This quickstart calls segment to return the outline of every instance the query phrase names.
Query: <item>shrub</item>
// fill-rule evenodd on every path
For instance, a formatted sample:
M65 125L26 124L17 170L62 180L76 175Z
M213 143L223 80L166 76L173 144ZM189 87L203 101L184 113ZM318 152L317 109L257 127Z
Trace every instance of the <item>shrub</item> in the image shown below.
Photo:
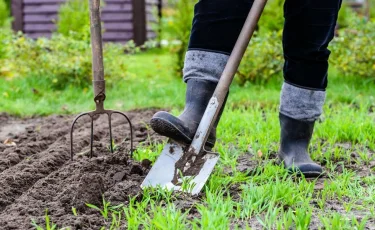
M279 31L283 29L284 21L284 14L283 7L285 0L269 0L260 19L259 24L259 29L261 33L266 33L269 31Z
M89 5L89 1L85 0L86 1L78 0L69 0L59 8L57 26L57 32L65 36L69 36L78 39L82 40L89 41L90 37L90 26Z
M9 17L9 12L8 7L5 1L4 0L0 0L0 27L3 27L6 23Z
M182 70L184 63L185 54L188 46L194 13L194 6L197 1L195 0L171 0L171 2L174 6L175 10L171 11L167 11L169 16L162 20L162 33L169 39L173 42L178 41L178 44L174 44L171 49L171 52L175 55L174 62L174 69L179 73L179 77L183 76L182 75Z
M344 28L349 26L350 21L352 21L357 15L355 11L347 4L344 2L341 7L341 8L339 12L337 23L339 28Z
M14 78L23 77L35 78L42 83L55 89L62 89L70 85L77 87L87 87L91 85L92 76L91 69L91 48L90 43L82 40L77 40L71 37L67 37L59 34L53 35L51 39L41 38L34 40L28 38L21 34L1 36L0 32L1 43L5 44L4 54L0 58L0 77ZM104 50L105 79L110 84L125 76L126 72L127 56L123 53L126 47L116 44L106 44Z
M11 37L12 33L13 32L9 29L11 28L0 28L0 60L6 57L6 50L7 46L6 41ZM1 65L0 67L1 69Z
M332 54L330 60L331 64L344 76L360 76L364 78L375 78L375 22L371 21L367 22L361 18L357 18L351 22L349 27L339 31L339 37L335 38L331 45Z
M176 40L180 42L178 45L173 45L171 49L172 53L176 56L173 60L174 62L174 68L179 74L180 78L182 74L181 70L184 64L185 53L186 53L192 26L194 7L196 0L169 0L171 5L173 5L173 9L163 9L163 17L161 23L162 38L172 41ZM283 27L284 20L283 15L283 6L284 0L270 0L267 5L259 23L260 33L265 33L265 39L272 35L269 34L270 31L275 31L279 32ZM240 78L245 81L250 80L254 82L257 78L253 76L255 70L245 70L250 63L243 65L242 71L239 72ZM266 48L267 47L266 43L263 43L263 48L270 49L270 47ZM249 55L253 52L247 52L247 58L250 59ZM257 42L261 47L260 42L258 38ZM269 50L270 54L273 51ZM260 50L260 47L256 48Z
M237 78L241 86L247 82L262 84L266 82L274 76L279 76L282 70L283 64L283 54L281 42L282 31L276 32L274 31L261 34L257 34L253 37L245 54L242 60L241 64L237 73Z

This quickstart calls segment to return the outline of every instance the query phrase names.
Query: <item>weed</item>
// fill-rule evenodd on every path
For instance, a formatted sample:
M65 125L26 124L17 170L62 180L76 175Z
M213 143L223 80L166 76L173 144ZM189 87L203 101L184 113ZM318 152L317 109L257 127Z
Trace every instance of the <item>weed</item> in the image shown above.
M74 216L78 216L77 211L75 207L72 207L72 212Z
M40 226L33 220L32 221L32 225L38 230L53 230L57 229L57 225L51 222L50 218L48 214L48 209L46 209L45 214L45 228L44 228Z

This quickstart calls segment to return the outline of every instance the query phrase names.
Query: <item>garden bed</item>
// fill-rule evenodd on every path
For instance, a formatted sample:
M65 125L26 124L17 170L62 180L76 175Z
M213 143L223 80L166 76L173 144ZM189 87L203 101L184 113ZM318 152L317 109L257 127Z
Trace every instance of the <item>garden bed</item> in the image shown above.
M129 143L125 141L118 146L114 154L109 153L108 146L108 129L105 117L101 117L95 121L95 130L94 158L90 159L88 152L90 129L89 119L84 119L78 122L75 131L75 153L74 161L70 161L70 150L69 131L73 116L52 116L44 118L19 119L3 114L0 117L0 136L1 140L0 149L0 224L2 229L27 229L32 227L32 220L39 224L45 222L45 212L48 208L48 213L52 220L60 226L69 226L73 229L98 229L104 224L104 220L97 211L86 206L86 203L102 206L102 194L113 203L126 203L130 196L136 196L140 190L139 186L150 164L135 163L129 156ZM146 144L151 141L159 141L163 139L146 128L146 123L155 111L150 110L128 112L135 129L135 145ZM113 123L113 131L116 144L129 135L129 131L121 117L114 116ZM72 207L79 213L79 217L73 216Z
M70 161L69 136L70 126L73 116L55 115L43 118L20 119L1 113L0 118L0 224L3 229L28 229L33 228L32 221L44 227L46 220L46 210L51 221L59 227L67 227L71 229L100 229L103 225L110 229L111 223L111 216L107 219L97 210L86 205L91 204L103 209L103 198L113 206L118 205L128 206L131 198L138 202L147 204L139 186L150 168L150 162L146 160L138 162L129 158L129 143L121 140L129 136L129 131L121 117L114 117L113 122L114 139L117 144L115 154L108 153L108 130L106 117L101 117L95 120L95 131L94 158L90 159L88 150L90 133L90 126L89 119L84 119L78 122L74 137L75 143L74 147L75 151L74 161ZM324 176L315 182L311 181L314 187L313 198L309 205L314 206L309 227L317 230L322 224L319 218L319 211L322 204L329 213L339 213L353 217L360 222L369 214L369 210L357 208L362 204L353 203L354 210L346 210L347 206L342 206L347 198L321 198L323 190L337 183L329 176ZM252 177L263 177L263 166L270 169L269 162L277 163L275 153L271 153L268 160L264 161L249 153L243 153L237 160L235 168L224 167L224 174L230 177L239 172L246 173ZM144 147L152 143L160 143L164 139L150 130L147 124L155 110L139 110L128 113L133 123L135 130L135 145ZM186 218L194 224L194 219L208 218L201 212L202 196L192 197L181 194L177 194L171 198L152 198L157 202L172 202L177 209L186 214ZM351 157L353 162L347 162L337 159L335 173L345 175L349 175L341 170L351 170L363 178L370 177L375 166L374 159L365 165L354 162L360 157L354 152ZM228 190L228 194L222 197L216 197L224 204L229 201L225 197L230 196L231 202L236 202L246 207L246 203L254 206L257 202L244 198L247 188L238 183L233 183ZM270 212L260 216L244 219L232 217L229 221L231 228L251 226L258 229L264 227L259 221L263 218L270 218ZM370 230L375 226L374 219L368 219L366 225ZM353 147L349 144L337 144L336 148L349 149ZM368 184L361 182L363 191L370 190ZM124 229L128 223L123 219L120 224ZM280 182L273 181L275 187L283 186ZM349 189L345 187L338 188L331 187L335 190ZM217 215L228 215L224 213L215 213L212 219ZM291 192L289 188L285 187L285 193ZM140 208L139 213L145 212L148 208L144 210ZM171 206L165 206L166 213ZM349 188L352 192L358 188ZM327 164L326 171L331 171ZM236 207L229 208L234 212ZM298 180L290 183L298 184ZM337 179L343 181L347 179L343 178ZM343 162L343 167L338 166ZM298 223L298 219L292 221ZM370 155L375 154L370 151Z

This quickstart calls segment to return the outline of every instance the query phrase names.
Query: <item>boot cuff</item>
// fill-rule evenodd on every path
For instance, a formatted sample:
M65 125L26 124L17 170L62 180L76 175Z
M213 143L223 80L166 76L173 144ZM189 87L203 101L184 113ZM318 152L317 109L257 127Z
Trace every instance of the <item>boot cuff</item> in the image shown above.
M325 101L326 94L325 91L320 91L301 88L294 86L285 82L282 87L281 97L280 102L280 112L284 115L297 120L306 121L314 121L318 119L322 113L323 106Z
M227 63L229 56L225 54L206 51L196 50L189 50L186 54L183 72L184 78L185 83L190 79L196 79L205 80L217 83L218 82Z

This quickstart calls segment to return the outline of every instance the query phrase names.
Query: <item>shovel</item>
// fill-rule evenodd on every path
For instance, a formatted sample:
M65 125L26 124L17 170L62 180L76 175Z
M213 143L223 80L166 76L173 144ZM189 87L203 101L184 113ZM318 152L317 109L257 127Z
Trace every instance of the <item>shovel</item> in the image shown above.
M204 149L204 145L219 113L239 65L257 25L260 17L268 0L255 0L234 48L213 95L209 102L190 147L170 139L164 147L161 154L153 166L141 185L142 188L151 187L158 187L180 191L187 192L193 195L199 194L209 177L219 159L219 154Z

